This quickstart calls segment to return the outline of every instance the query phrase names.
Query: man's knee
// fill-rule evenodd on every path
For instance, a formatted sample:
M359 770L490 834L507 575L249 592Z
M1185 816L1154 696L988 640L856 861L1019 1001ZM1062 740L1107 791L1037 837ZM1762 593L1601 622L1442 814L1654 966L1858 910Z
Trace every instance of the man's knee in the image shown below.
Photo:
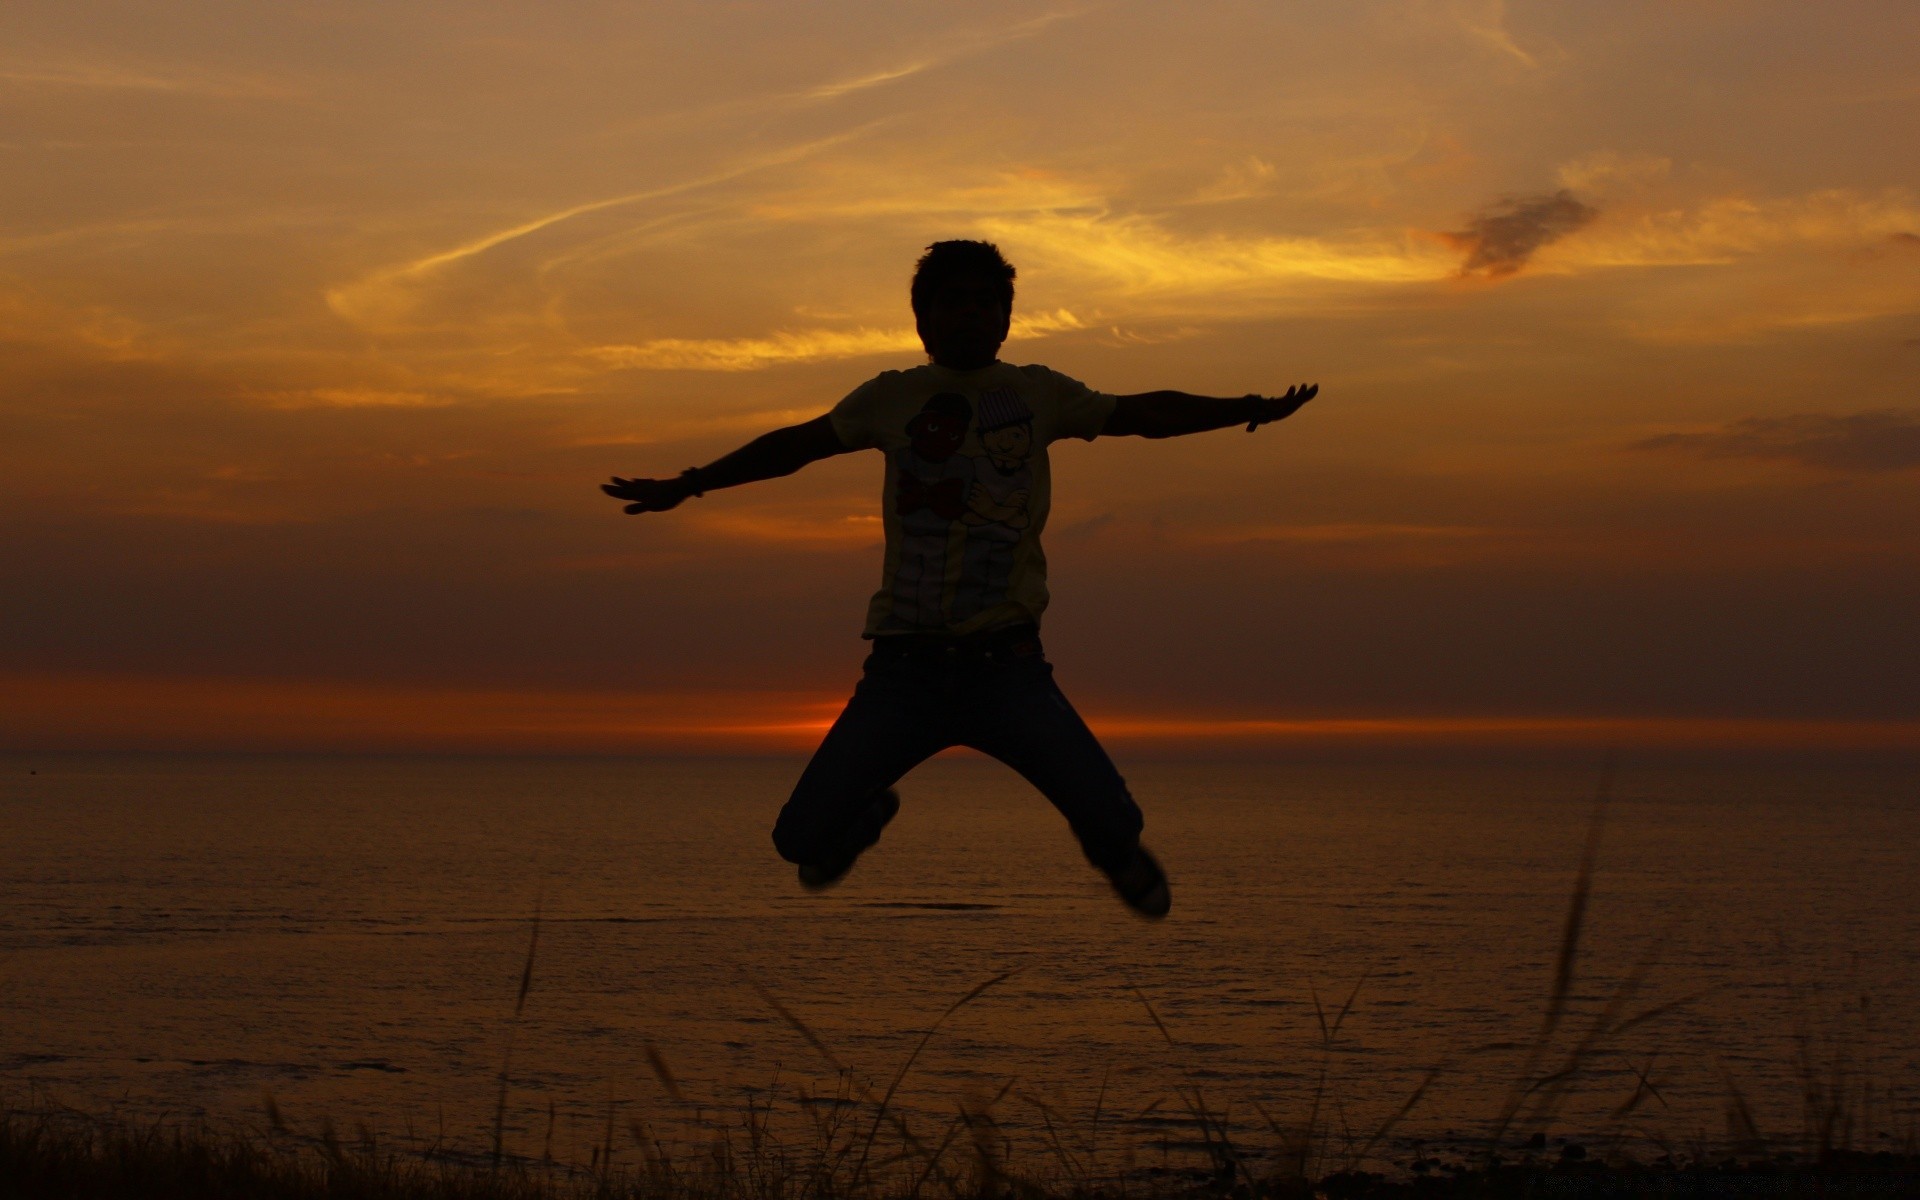
M790 800L781 812L772 831L772 839L778 854L788 862L803 864L821 861L828 847L816 823L806 822L796 817L794 803Z
M798 864L818 863L841 849L848 836L849 826L857 816L858 806L848 804L838 789L824 787L816 780L803 776L777 817L772 836L777 851L785 860Z

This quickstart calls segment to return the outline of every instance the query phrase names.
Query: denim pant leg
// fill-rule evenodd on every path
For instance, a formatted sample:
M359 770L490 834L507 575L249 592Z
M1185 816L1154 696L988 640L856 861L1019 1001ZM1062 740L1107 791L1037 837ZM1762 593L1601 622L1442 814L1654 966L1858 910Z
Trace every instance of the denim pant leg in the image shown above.
M1097 867L1110 871L1125 866L1138 844L1144 817L1104 749L1053 681L1051 664L1037 660L990 663L977 675L978 693L970 698L972 714L962 743L996 758L1022 775L1063 814L1089 860Z
M820 863L868 835L859 827L875 795L932 755L954 744L936 692L919 680L912 664L869 657L861 683L808 764L778 818L772 836L781 857L798 864Z

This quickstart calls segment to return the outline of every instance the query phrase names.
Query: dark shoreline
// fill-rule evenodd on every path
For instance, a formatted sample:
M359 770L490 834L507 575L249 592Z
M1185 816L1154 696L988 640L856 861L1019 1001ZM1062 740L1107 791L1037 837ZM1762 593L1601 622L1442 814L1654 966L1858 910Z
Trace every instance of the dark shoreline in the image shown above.
M719 1138L707 1153L676 1159L641 1145L616 1147L612 1128L586 1164L439 1148L394 1150L363 1127L345 1141L326 1123L317 1137L271 1127L261 1131L97 1116L62 1107L0 1109L0 1200L404 1200L876 1200L1165 1200L1172 1197L1218 1197L1222 1200L1397 1200L1418 1197L1880 1197L1920 1200L1920 1153L1831 1149L1811 1157L1788 1153L1602 1160L1575 1143L1560 1146L1557 1156L1536 1142L1514 1154L1491 1158L1417 1158L1394 1173L1349 1169L1320 1174L1219 1146L1193 1149L1193 1166L1145 1168L1102 1179L1035 1176L980 1151L938 1175L901 1156L867 1169L830 1145L796 1149L754 1139L750 1122L741 1141Z

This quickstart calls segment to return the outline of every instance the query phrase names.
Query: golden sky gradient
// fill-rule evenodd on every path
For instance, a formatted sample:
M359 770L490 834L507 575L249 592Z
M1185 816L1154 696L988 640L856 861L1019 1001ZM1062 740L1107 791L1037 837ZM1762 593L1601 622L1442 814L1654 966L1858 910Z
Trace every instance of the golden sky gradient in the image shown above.
M672 474L771 426L817 415L872 373L921 361L905 298L912 258L937 237L993 238L1021 270L1011 362L1043 362L1106 390L1272 391L1318 379L1322 398L1271 430L1058 446L1048 639L1070 695L1114 738L1184 746L1351 737L1920 747L1920 8L1907 1L1551 4L1466 0L1253 3L60 4L23 2L0 21L0 746L779 749L811 739L856 677L863 603L879 577L878 458L862 454L636 520L593 490L608 474Z

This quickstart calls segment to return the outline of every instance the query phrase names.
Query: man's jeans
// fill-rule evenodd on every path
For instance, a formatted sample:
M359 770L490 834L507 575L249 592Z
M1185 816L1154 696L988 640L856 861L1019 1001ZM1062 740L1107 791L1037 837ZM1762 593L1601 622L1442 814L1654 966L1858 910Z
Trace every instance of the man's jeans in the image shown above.
M955 745L970 747L998 759L1022 775L1063 813L1091 863L1108 872L1125 866L1136 848L1143 823L1141 813L1106 753L1055 684L1033 627L1023 627L947 640L906 634L876 639L857 690L804 771L772 834L782 857L800 864L819 863L869 843L879 834L871 813L877 795L930 756Z

